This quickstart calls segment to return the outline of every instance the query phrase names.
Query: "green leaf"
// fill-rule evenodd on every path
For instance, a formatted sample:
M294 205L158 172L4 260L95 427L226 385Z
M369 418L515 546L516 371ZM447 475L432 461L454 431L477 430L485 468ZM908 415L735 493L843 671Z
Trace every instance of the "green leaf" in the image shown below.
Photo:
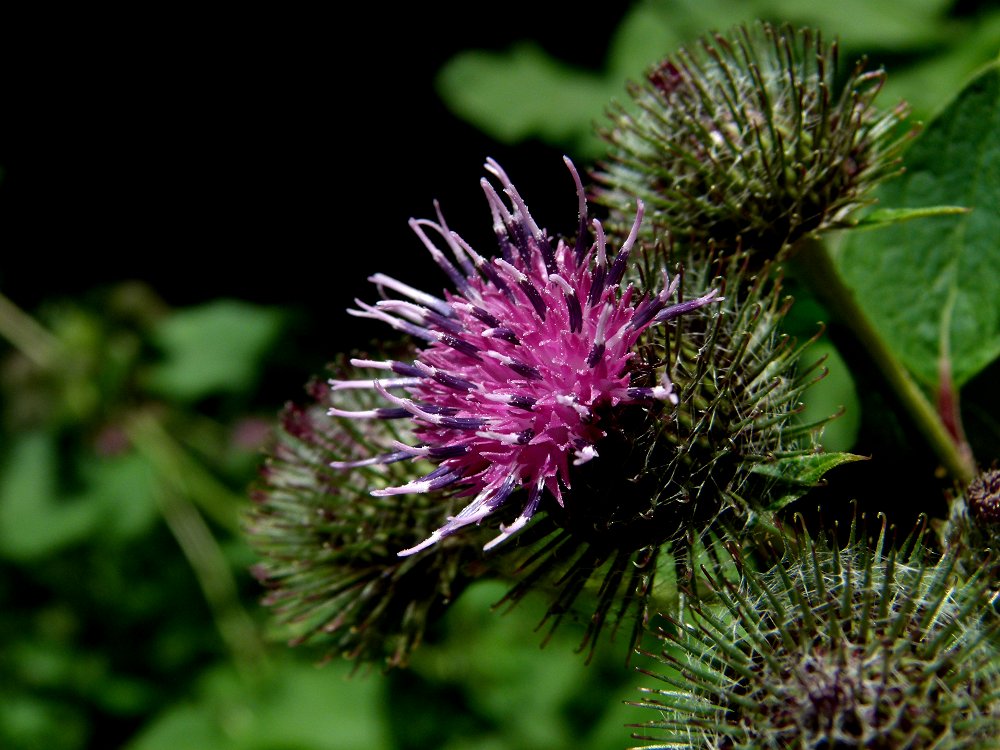
M927 48L936 54L921 54L912 65L902 67L892 66L885 88L880 97L888 105L902 100L911 105L914 117L925 120L940 108L942 102L989 61L996 58L1000 44L1000 9L987 10L984 6L978 14L957 18L953 16L939 23L939 28L946 32L947 44Z
M875 3L865 0L844 0L834 3L803 3L799 0L756 0L757 17L781 18L797 25L808 25L822 30L829 38L838 37L853 49L915 48L940 42L945 35L945 17L951 3L947 0L885 0Z
M897 224L872 232L850 233L837 257L839 269L880 332L904 363L924 384L936 385L942 358L949 358L955 384L961 386L1000 355L1000 123L1000 65L994 63L977 76L929 126L907 153L905 176L885 184L879 193L882 205L902 209L953 204L969 205L972 213Z
M279 310L233 300L219 300L201 306L178 311L161 323L154 333L154 342L164 351L165 359L151 373L149 388L158 393L183 400L195 400L212 394L245 392L251 389L256 379L259 362L278 337L284 324L284 314Z
M676 50L678 46L712 26L727 26L753 17L750 10L736 16L727 0L677 0L670 2L639 2L625 15L610 41L603 72L580 70L547 54L535 44L521 43L502 53L471 51L457 55L442 68L437 81L440 96L456 114L503 143L515 143L532 137L562 146L580 158L597 158L605 151L593 125L604 122L607 102L625 97L625 81L639 79L645 69Z
M102 539L132 539L147 533L160 517L155 494L159 489L153 468L145 458L132 451L121 455L88 459L81 467L81 477L85 485L74 501L94 503L101 508L100 521L96 530Z
M441 640L424 644L416 653L409 673L395 673L387 694L389 716L400 717L393 732L408 739L407 747L492 748L503 750L538 748L554 750L616 747L594 734L598 731L613 734L613 727L605 727L605 717L619 722L617 731L621 734L622 715L635 720L639 714L632 708L619 711L622 700L631 696L630 670L625 667L622 638L617 643L601 642L589 666L578 652L580 632L568 627L555 632L546 648L540 649L539 623L546 608L543 598L531 596L501 615L491 609L505 594L509 585L500 581L480 581L472 585L447 611L440 624ZM447 695L462 694L465 710L457 717Z
M753 473L773 478L785 483L803 486L816 486L828 471L842 464L865 460L864 456L842 452L814 453L784 457L771 462L758 464L752 469Z
M0 747L16 750L27 750L37 748L48 750L76 750L87 745L88 727L86 717L78 707L52 696L5 690L0 705Z
M802 395L802 411L797 415L801 424L817 424L835 415L840 415L823 425L820 441L825 451L849 451L855 443L861 425L861 407L850 370L840 354L830 341L822 339L810 345L804 354L802 361L808 364L820 358L825 358L824 365L827 370L827 375L804 391Z
M866 459L862 456L841 452L815 453L784 457L771 462L759 464L753 467L752 472L771 479L788 486L786 491L770 504L768 510L777 511L799 498L811 487L818 486L827 472L840 465Z
M513 143L532 137L573 147L576 153L598 153L600 148L591 124L601 118L606 101L619 89L598 76L579 71L550 57L534 44L523 43L503 53L476 51L463 53L454 58L442 69L437 82L439 93L455 113L499 141Z
M175 704L149 725L127 746L128 750L174 750L178 748L211 748L215 750L269 750L273 748L365 750L388 746L380 709L383 688L380 680L346 679L350 664L338 663L324 669L281 656L273 669L258 675L255 681L241 679L229 666L219 665L207 672L193 696Z
M40 432L21 436L12 444L0 473L0 556L23 561L37 560L90 535L102 516L103 507L96 496L79 499L59 498L57 483L59 465L55 435Z

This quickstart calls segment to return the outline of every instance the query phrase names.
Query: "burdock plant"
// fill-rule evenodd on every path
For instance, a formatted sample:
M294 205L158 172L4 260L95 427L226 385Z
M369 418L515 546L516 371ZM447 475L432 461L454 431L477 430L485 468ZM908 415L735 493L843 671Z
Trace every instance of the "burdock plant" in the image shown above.
M356 378L334 377L317 391L319 406L286 412L277 448L265 471L249 531L266 560L258 569L280 611L301 637L327 636L348 655L371 658L379 639L401 644L386 651L390 665L404 661L429 619L473 577L498 574L514 580L513 602L535 586L549 589L555 624L588 588L597 596L585 639L598 634L616 603L616 623L631 613L637 639L661 552L722 521L736 528L770 523L770 516L840 459L816 458L813 425L793 425L800 394L814 376L795 367L802 349L778 330L788 303L768 278L747 279L744 258L731 257L687 271L684 285L697 293L683 300L680 272L669 273L666 253L636 246L644 210L639 202L631 232L618 248L609 247L600 222L589 222L582 182L568 161L577 194L577 238L554 238L534 221L522 197L497 163L485 165L496 182L482 181L500 250L487 259L449 228L444 219L411 221L415 233L455 289L433 296L382 273L370 277L384 297L373 305L359 300L352 314L385 322L412 341L406 357L353 358ZM724 298L725 285L748 287L740 307Z
M658 713L643 726L643 736L663 748L974 748L1000 742L998 629L994 593L997 472L972 480L972 463L855 300L818 238L824 231L852 226L878 181L899 173L905 106L882 112L873 105L885 76L859 65L837 80L837 47L811 31L762 24L713 35L654 66L632 93L636 109L614 109L608 159L594 170L596 198L611 214L602 222L591 217L583 179L567 158L577 208L566 235L546 230L498 162L487 160L481 187L498 246L494 254L472 248L443 218L412 220L409 225L448 283L440 294L418 289L385 272L371 275L378 300L357 299L349 314L385 323L393 337L365 354L339 360L330 379L311 388L311 403L285 410L246 525L262 560L255 570L294 642L313 641L358 661L403 667L435 619L476 579L502 579L512 605L534 590L548 597L545 620L553 629L569 615L584 620L581 648L624 625L627 654L639 643L664 665L649 673L666 684L640 704ZM797 279L810 278L879 366L964 492L933 553L916 534L897 548L883 529L873 544L853 526L846 547L824 534L788 533L784 510L851 455L823 453L818 438L825 420L807 424L798 417L804 391L823 374L822 363L802 359L808 345L786 335L783 267L795 257ZM646 630L659 612L667 623L651 636Z
M826 43L817 31L760 23L710 35L652 66L642 84L631 86L632 107L615 106L605 137L609 143L608 159L596 170L596 199L611 211L613 231L623 232L623 210L636 196L647 204L653 238L669 237L690 264L701 262L708 247L724 254L744 250L759 264L768 259L783 263L793 258L795 275L805 283L870 356L948 470L960 480L970 481L974 468L937 413L848 288L821 238L824 233L857 225L858 210L874 202L873 188L903 171L901 153L917 129L904 126L908 109L904 102L885 110L875 103L886 77L883 70L868 70L863 59L838 81L838 43ZM925 206L925 216L955 207Z

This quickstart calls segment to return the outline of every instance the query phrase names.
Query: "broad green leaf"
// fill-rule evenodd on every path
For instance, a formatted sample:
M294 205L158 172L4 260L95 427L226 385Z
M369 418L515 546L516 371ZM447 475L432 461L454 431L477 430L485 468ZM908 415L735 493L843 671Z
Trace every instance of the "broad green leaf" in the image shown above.
M183 400L193 400L220 393L236 393L250 390L256 379L260 360L276 340L283 326L283 315L280 310L262 307L234 300L219 300L201 306L178 311L161 323L154 334L154 340L166 357L152 372L149 387L156 392Z
M953 204L971 207L971 213L902 223L871 232L850 233L837 256L839 268L873 322L907 367L927 385L936 385L942 357L949 359L955 383L960 386L1000 356L1000 131L1000 64L989 65L935 118L905 156L906 174L884 185L880 193L881 205L898 209Z
M786 491L770 504L768 510L777 511L799 498L810 488L818 485L828 471L840 465L866 459L862 456L848 453L815 453L796 456L784 457L772 462L759 464L753 467L752 471L756 474L770 478L787 487Z

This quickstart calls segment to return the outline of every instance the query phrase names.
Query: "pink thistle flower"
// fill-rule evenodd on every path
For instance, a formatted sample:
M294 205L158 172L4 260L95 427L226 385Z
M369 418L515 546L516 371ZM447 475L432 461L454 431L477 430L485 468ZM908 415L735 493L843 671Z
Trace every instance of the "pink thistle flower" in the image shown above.
M644 213L640 201L630 235L611 259L600 222L593 220L595 243L587 247L587 207L580 176L567 158L579 200L579 233L575 244L553 239L535 223L519 193L499 165L490 158L484 168L499 181L509 205L485 177L482 181L502 255L487 260L448 227L439 210L437 221L411 220L409 224L456 288L440 299L381 273L369 278L386 298L372 305L358 301L352 315L379 320L425 343L412 363L353 359L352 365L389 372L386 380L330 381L333 389L373 387L389 405L359 412L330 408L331 416L365 419L411 419L418 446L394 442L392 452L360 460L333 462L333 468L346 468L424 458L439 464L431 473L401 485L372 491L375 496L429 492L449 487L473 499L426 540L397 554L413 555L469 524L478 524L496 512L522 487L528 491L520 515L484 548L488 550L523 529L538 509L545 491L561 506L572 481L570 468L598 458L598 443L605 435L598 414L625 404L678 401L666 373L655 387L632 386L629 368L637 341L647 329L717 300L717 289L690 301L667 305L678 288L679 276L670 281L664 271L664 287L656 294L642 294L622 282ZM455 260L450 259L436 242L442 242Z

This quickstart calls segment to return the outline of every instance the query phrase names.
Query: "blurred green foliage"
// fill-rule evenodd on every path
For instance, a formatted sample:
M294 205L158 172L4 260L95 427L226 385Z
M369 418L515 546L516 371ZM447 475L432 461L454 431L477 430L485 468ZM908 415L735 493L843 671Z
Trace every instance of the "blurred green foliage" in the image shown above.
M224 300L185 310L169 311L146 286L128 284L108 290L94 302L52 302L33 320L2 298L0 326L18 348L5 351L0 362L4 437L0 465L0 553L3 650L0 663L0 748L71 748L107 746L126 737L177 695L207 662L231 658L248 672L261 656L260 634L246 611L248 553L238 538L238 520L270 416L244 413L264 360L284 325L281 311ZM231 405L211 407L208 398L235 398Z

